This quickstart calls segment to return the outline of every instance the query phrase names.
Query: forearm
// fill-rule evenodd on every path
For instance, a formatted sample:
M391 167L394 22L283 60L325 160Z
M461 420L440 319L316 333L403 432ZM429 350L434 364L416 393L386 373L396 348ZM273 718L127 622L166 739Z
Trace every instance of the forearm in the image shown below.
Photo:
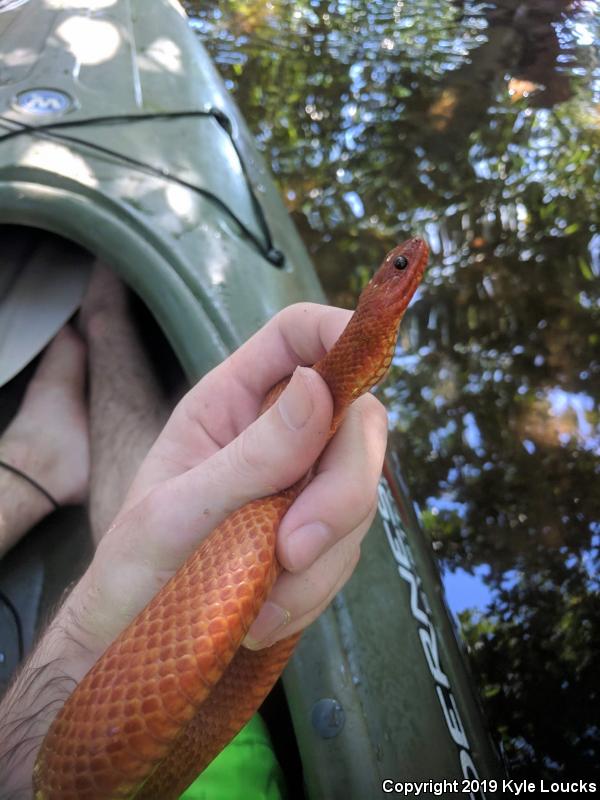
M19 800L32 797L32 774L36 756L44 736L56 714L76 685L95 660L96 656L83 646L71 600L74 591L60 609L29 658L23 666L0 703L0 799L5 800Z

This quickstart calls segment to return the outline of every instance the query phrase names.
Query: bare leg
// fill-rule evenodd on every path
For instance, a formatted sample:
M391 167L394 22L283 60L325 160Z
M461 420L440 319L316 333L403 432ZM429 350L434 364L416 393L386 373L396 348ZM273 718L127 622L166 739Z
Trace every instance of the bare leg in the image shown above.
M166 411L164 398L153 374L133 323L128 314L126 290L117 277L106 268L99 265L95 269L80 313L80 326L88 344L91 461L90 502L90 521L94 543L98 544L120 507L134 475L164 423Z
M0 439L0 459L27 474L47 490L60 505L82 502L87 492L89 475L89 453L87 421L84 399L85 357L85 344L70 326L65 326L48 347L28 387L18 413ZM0 557L32 527L52 510L53 506L44 495L22 478L0 467Z

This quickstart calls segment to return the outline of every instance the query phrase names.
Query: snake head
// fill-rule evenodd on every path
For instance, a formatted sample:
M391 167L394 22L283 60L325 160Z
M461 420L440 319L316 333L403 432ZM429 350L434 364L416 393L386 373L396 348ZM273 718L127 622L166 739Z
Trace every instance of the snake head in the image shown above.
M405 311L422 279L428 260L429 248L421 238L411 238L396 247L389 252L362 293L350 327L357 328L362 332L354 338L362 344L357 348L356 357L362 360L364 367L362 373L363 379L353 388L356 396L380 381L387 373L395 351L399 327Z
M369 283L362 292L355 312L346 328L333 348L314 367L326 380L334 400L334 420L332 424L332 431L336 429L344 409L347 405L381 380L390 366L395 350L399 326L404 313L422 278L426 265L429 251L425 241L413 237L389 252Z
M396 330L411 299L420 283L426 267L430 249L423 240L418 238L411 238L396 247L389 252L360 297L359 308L378 313L391 325L395 324Z

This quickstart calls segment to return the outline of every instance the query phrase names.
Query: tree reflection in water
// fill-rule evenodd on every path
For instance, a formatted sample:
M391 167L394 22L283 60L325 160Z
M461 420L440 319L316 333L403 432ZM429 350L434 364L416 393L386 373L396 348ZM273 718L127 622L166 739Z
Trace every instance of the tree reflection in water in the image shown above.
M600 704L598 699L600 498L600 425L597 402L600 395L599 299L600 241L597 189L600 143L600 67L594 43L600 40L596 2L505 0L492 4L435 0L232 1L188 3L193 25L205 40L258 139L333 302L349 306L381 256L395 241L417 232L426 236L433 250L432 266L411 312L385 393L394 424L393 446L398 450L422 519L447 578L448 592L479 679L486 710L515 776L558 775L583 779L599 772Z

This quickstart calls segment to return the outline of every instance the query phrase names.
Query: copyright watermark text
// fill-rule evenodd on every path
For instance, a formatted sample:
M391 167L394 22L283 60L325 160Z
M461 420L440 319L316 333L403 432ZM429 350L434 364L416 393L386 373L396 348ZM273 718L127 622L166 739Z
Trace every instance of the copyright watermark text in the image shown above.
M504 796L517 796L545 794L551 795L574 794L593 794L598 790L595 782L580 780L571 781L567 780L551 781L541 779L533 781L508 779L499 780L491 779L478 780L466 779L459 780L397 781L390 779L385 779L382 783L383 793L426 798L433 796L447 796L453 794L475 797L484 797L497 795Z

